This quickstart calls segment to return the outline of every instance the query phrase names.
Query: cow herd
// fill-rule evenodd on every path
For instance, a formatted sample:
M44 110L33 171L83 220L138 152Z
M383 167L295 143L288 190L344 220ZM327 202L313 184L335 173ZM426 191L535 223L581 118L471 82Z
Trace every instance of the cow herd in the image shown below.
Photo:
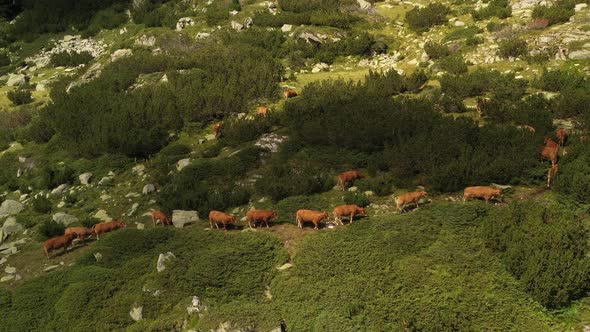
M109 232L128 226L123 222L114 220L114 221L103 222L96 224L91 228L81 227L66 228L64 235L59 236L46 240L43 245L45 254L49 260L52 251L63 248L65 253L67 252L68 248L72 243L74 239L78 239L84 244L85 239L91 236L95 236L98 241L100 236L100 235Z

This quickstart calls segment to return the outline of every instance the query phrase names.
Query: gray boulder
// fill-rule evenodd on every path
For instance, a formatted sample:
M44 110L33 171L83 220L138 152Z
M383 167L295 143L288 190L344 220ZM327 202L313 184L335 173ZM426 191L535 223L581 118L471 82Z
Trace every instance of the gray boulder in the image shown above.
M190 159L188 158L184 159L182 159L177 162L176 167L178 171L182 171L181 170L189 165L190 165Z
M88 185L90 180L93 175L93 174L88 172L80 175L79 176L80 183L84 185Z
M11 234L18 232L24 229L23 226L18 223L14 217L9 217L4 223L3 227L0 230L4 235L0 235L0 244L3 240L2 237L6 236L6 237Z
M185 225L197 222L199 221L198 211L175 210L174 209L172 216L172 221L173 223L176 228L183 228Z
M157 272L162 272L166 267L165 263L177 257L171 252L167 252L166 254L160 254L158 258L157 265Z
M7 216L15 215L19 213L24 209L24 205L21 203L17 201L13 200L5 200L0 206L0 218L9 217Z
M142 192L143 195L147 195L152 193L156 190L154 185L152 184L148 184L143 187Z
M139 306L136 304L135 304L129 313L129 314L133 320L137 322L138 321L142 320L142 314L143 306Z
M240 31L244 29L244 25L243 25L240 23L235 21L231 21L231 28L237 31Z
M68 186L67 184L61 184L56 188L51 191L51 194L55 195L59 195L64 193L67 190Z
M8 86L17 86L25 84L27 82L27 78L25 75L21 74L10 74L8 80L6 84Z
M54 214L52 218L55 222L63 224L65 226L67 226L80 220L76 217L72 215L67 214L63 212L59 212L55 214Z
M98 210L94 215L94 218L96 218L102 221L111 221L112 219L105 210L101 209L102 210Z

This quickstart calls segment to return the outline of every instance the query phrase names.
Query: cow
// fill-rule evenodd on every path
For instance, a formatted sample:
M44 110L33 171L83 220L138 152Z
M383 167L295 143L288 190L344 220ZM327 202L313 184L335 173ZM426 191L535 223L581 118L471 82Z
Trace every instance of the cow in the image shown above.
M558 164L553 164L549 169L547 175L547 187L549 188L558 174Z
M270 111L270 109L264 106L261 106L257 108L257 115L260 116L266 117Z
M412 203L416 205L416 208L419 208L419 202L422 197L427 197L428 193L425 191L413 191L415 192L410 192L399 196L395 198L396 207L399 212L403 212L406 204Z
M543 158L550 160L552 165L553 165L557 164L558 160L559 147L550 147L546 146L541 149L540 153Z
M545 137L544 140L545 146L548 147L558 148L559 146L559 144L551 139L550 137Z
M298 96L297 92L295 90L291 89L285 89L283 92L284 99L286 100L290 98L292 98Z
M164 212L157 210L151 210L151 215L154 227L157 223L161 221L164 225L172 225L172 222L170 218Z
M268 229L269 227L268 223L271 219L279 217L276 211L264 210L249 210L246 215L247 220L249 227L249 228L253 228L252 225L256 226L255 224L256 222L260 222L265 224Z
M352 224L355 216L358 215L366 216L365 208L352 204L354 205L341 205L336 207L333 211L333 214L337 225L338 224L343 225L342 218L345 217L349 218L349 222Z
M95 233L97 237L97 241L99 239L100 234L106 233L122 228L126 228L127 226L126 224L120 221L113 220L108 222L103 222L96 224L92 227L92 229Z
M338 175L338 184L344 192L345 186L352 183L357 179L359 179L364 178L364 174L363 176L359 171L354 170L350 171L344 172Z
M485 112L486 105L490 102L490 99L488 98L478 98L476 102L476 110L479 116L482 117L486 115Z
M536 131L534 127L527 125L520 125L516 127L519 129L525 130L525 129L534 134Z
M217 229L219 229L218 223L224 224L223 225L224 230L227 230L227 225L231 223L235 224L236 220L236 217L223 212L212 210L209 214L210 227L213 228L214 224Z
M559 128L556 132L556 135L558 142L560 146L564 146L567 140L568 136L568 135L567 131L563 128Z
M76 237L77 237L77 233L70 233L66 234L46 240L43 244L45 253L48 260L50 257L50 253L54 250L61 249L59 248L64 248L64 254L66 253L68 248Z
M91 236L95 236L96 235L93 230L85 227L73 227L71 228L67 228L65 231L65 235L72 234L76 234L78 239L83 243L85 243L85 239Z
M474 198L483 198L487 202L493 199L497 196L501 195L501 189L497 188L490 187L484 186L475 186L471 187L465 187L464 192L463 200L464 202L469 199Z
M317 230L320 222L324 219L329 217L328 213L323 211L317 211L301 209L296 212L296 222L299 228L302 228L304 222L311 222L315 225L314 229Z
M222 133L223 125L223 121L221 121L214 123L212 126L215 136L216 139L220 137Z

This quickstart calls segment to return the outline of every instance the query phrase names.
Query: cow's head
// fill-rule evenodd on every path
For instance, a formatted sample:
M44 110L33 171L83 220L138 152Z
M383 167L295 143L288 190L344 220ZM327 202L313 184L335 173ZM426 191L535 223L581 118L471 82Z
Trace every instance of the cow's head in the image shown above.
M428 197L428 192L426 191L422 191L421 194L423 197Z
M230 222L232 223L236 223L236 217L234 216L230 216Z
M359 214L365 216L366 216L366 212L365 208L361 207L360 207L357 209Z
M278 213L276 211L272 211L271 217L274 218L278 218Z

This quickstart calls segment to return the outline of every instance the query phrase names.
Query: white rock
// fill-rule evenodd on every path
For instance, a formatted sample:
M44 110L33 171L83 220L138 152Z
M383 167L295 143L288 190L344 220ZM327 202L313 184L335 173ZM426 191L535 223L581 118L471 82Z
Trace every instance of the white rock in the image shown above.
M177 162L176 167L178 171L180 171L186 167L190 165L190 159L188 158L184 159L182 159Z
M235 21L231 21L231 28L237 31L240 31L244 29L244 25L243 25L240 23Z
M578 3L580 4L576 4L574 10L575 8L575 12L578 12L587 7L588 7L588 4L584 3Z
M26 83L27 79L25 75L21 74L10 74L7 81L6 85L9 86L18 86Z
M111 199L111 196L106 194L104 194L100 196L101 200L105 201Z
M134 306L129 313L129 314L133 320L137 322L138 321L142 320L142 314L143 306L139 306L135 305Z
M361 10L369 10L372 6L372 4L364 0L357 0L357 4L358 3Z
M42 91L46 91L46 85L42 83L38 83L35 88L35 91L39 91L38 92Z
M4 224L0 230L7 236L11 234L16 233L24 229L23 226L18 223L14 217L8 217L4 223Z
M171 252L167 252L166 254L160 254L158 258L157 265L157 272L162 272L166 267L165 263L177 257Z
M20 213L24 208L23 204L17 201L13 200L5 200L0 206L0 218L2 218Z
M110 185L112 182L112 177L104 176L98 183L98 185L103 186Z
M101 209L94 214L94 218L96 218L102 221L109 221L113 220L108 214L105 210Z
M140 164L141 165L137 165L132 168L132 172L139 175L143 175L143 174L145 171L145 166Z
M68 188L68 185L66 184L61 184L56 188L51 191L51 194L55 195L59 195L64 193Z
M16 268L11 266L7 266L4 271L6 272L4 273L11 274L15 274L16 272Z
M583 59L590 58L590 50L576 50L578 51L574 51L570 52L568 56L569 58L574 60L579 59Z
M7 259L3 257L1 258L0 259L0 265L2 265L7 262Z
M454 22L454 26L458 27L462 27L465 26L465 23L461 21L458 20Z
M57 208L62 208L66 206L66 202L65 201L61 201L61 202L57 204Z
M205 307L197 296L193 296L191 305L187 307L187 312L189 315L191 314L200 312L205 311L206 308Z
M216 138L214 134L209 134L205 136L205 139L208 141L212 141L216 139Z
M100 261L101 257L102 259L102 254L98 252L94 254L95 259L96 261Z
M63 224L65 226L67 226L80 220L76 217L63 212L59 212L55 214L54 214L52 218L55 222Z
M198 34L197 32L196 39L204 39L210 37L210 33L203 32L199 32Z
M111 61L113 62L117 60L122 58L131 56L133 53L134 52L130 49L119 49L117 50L111 54Z
M145 229L145 225L142 223L137 223L137 228L138 230L142 230Z
M53 266L49 266L43 269L44 272L48 272L56 269L60 267L62 265L51 265Z
M129 212L128 211L128 216L133 216L137 210L139 206L139 204L138 203L134 203L131 208Z
M288 24L284 24L281 28L281 31L284 32L290 32L292 30L293 26L293 25Z
M86 173L82 173L84 174L79 175L79 180L82 185L88 185L90 180L93 175L92 173L88 172Z
M353 186L347 189L349 190L347 191L351 192L355 192L359 189L355 186Z
M148 184L143 187L142 192L143 195L147 195L152 193L156 190L154 185L152 184Z
M151 47L155 46L156 42L156 40L155 36L151 36L143 35L141 36L135 40L135 44L138 45Z
M281 266L276 269L283 271L282 270L290 269L289 268L293 267L293 264L289 263L286 263Z
M0 282L5 282L13 280L16 277L12 275L7 275L9 276L5 276L1 278L0 277Z
M174 210L172 214L172 221L173 223L176 228L183 228L185 225L198 222L199 220L198 212L197 211L175 210Z

